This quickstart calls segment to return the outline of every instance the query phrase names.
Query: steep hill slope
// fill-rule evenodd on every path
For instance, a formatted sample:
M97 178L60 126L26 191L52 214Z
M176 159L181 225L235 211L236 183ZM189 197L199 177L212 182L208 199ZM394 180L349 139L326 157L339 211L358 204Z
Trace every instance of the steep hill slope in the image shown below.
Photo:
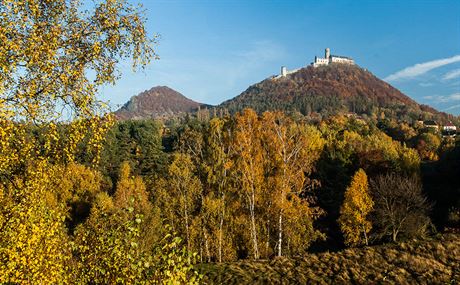
M194 101L184 96L180 93L166 86L157 86L143 92L131 98L128 102L115 112L116 117L121 120L132 119L163 118L168 118L185 114L186 113L196 111L202 104Z
M269 78L250 87L237 97L222 103L220 107L226 108L231 112L238 111L246 107L251 107L259 112L276 109L301 112L305 115L315 112L327 115L342 112L353 112L359 114L370 114L380 108L387 108L398 114L413 114L430 113L440 115L437 111L427 106L422 106L395 88L378 78L368 71L359 67L341 64L333 64L314 68L309 66L287 76Z

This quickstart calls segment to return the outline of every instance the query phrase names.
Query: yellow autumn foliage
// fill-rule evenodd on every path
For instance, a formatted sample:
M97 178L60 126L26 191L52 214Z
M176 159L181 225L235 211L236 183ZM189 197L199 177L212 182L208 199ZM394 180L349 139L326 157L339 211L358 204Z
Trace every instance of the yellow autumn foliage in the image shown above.
M75 193L70 189L80 182L63 179L63 186L56 182L68 169L64 165L74 163L79 148L84 147L86 153L91 154L93 164L97 163L105 133L112 123L111 117L103 114L108 110L107 105L97 99L98 89L101 85L112 83L119 77L117 64L120 60L132 58L135 66L144 66L154 55L152 40L148 38L144 26L145 19L138 10L124 0L110 0L93 3L93 12L81 10L82 1L64 0L49 1L21 0L0 0L0 223L0 283L57 284L67 283L71 256L69 239L64 221L68 214L64 201L88 194L94 195L94 191Z
M366 173L360 168L353 177L350 185L346 190L343 204L340 210L340 217L338 221L346 243L348 245L359 245L364 243L368 244L368 239L367 235L372 228L372 224L368 219L368 215L372 209L374 204L369 193L368 181Z
M50 207L47 200L52 186L49 169L36 165L32 171L26 171L27 179L16 178L7 188L0 201L0 283L26 283L33 284L48 283L65 283L68 276L68 262L71 258L69 242L64 224L65 212L63 207Z

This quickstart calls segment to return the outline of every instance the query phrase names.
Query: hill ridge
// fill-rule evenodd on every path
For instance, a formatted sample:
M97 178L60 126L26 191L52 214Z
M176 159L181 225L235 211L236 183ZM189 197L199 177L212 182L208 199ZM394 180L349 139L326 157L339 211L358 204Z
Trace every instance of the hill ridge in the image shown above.
M178 116L195 111L201 107L206 105L195 101L187 97L175 90L167 86L156 86L131 97L130 100L126 103L114 113L117 119L121 120L134 119L146 119L150 118L163 119Z
M307 66L285 76L273 76L252 85L239 95L220 104L219 106L227 108L232 112L238 111L246 107L250 107L260 112L273 109L296 110L302 113L321 112L321 109L333 107L359 113L367 113L373 104L377 107L386 107L397 105L409 107L419 112L423 111L418 103L394 87L377 77L367 70L355 65L332 64L318 67ZM431 108L428 112L438 112ZM340 103L340 106L330 106L331 103L336 105ZM343 102L329 102L338 100Z

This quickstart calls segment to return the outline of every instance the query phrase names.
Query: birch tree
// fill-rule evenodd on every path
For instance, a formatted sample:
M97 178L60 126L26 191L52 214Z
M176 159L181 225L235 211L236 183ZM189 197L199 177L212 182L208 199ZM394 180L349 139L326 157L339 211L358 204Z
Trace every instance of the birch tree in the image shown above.
M299 124L280 112L265 112L263 116L264 136L269 154L267 159L269 159L273 168L271 172L274 190L272 195L275 205L278 210L278 230L277 255L282 257L283 251L283 237L285 222L286 219L310 219L309 224L313 221L312 213L310 210L304 211L303 217L291 216L287 213L294 213L293 208L305 204L307 210L309 204L304 200L298 198L303 193L306 188L313 186L315 182L308 177L313 171L315 162L319 159L324 143L316 129Z
M230 142L231 131L225 119L215 118L210 121L207 139L208 165L207 170L208 178L207 182L215 188L217 199L220 200L216 203L219 207L207 207L210 208L215 208L218 212L218 253L217 260L222 263L224 232L225 222L229 217L227 200L230 198L231 192L229 183L230 177L230 168L232 167L233 161L231 160L232 146L229 142ZM210 204L214 203L208 202Z
M169 196L172 204L176 209L177 216L183 220L184 230L188 250L191 250L191 239L190 235L191 231L190 227L193 219L192 214L200 198L202 187L200 180L195 176L194 171L195 168L188 154L176 153L174 156L173 161L169 168L169 176L170 176L168 188L170 191ZM178 203L175 206L174 203Z
M374 203L370 195L369 191L367 175L363 169L359 169L353 177L350 185L346 190L343 204L340 210L340 217L338 221L342 232L344 235L346 245L358 245L364 243L368 246L368 234L372 227L372 223L370 221L368 216L373 208Z
M118 67L119 61L133 59L134 67L142 67L154 57L153 40L148 37L144 25L145 19L140 11L123 0L111 0L88 3L87 10L82 9L82 1L75 0L37 1L1 0L0 5L0 187L3 193L0 202L0 283L27 283L44 284L66 282L65 270L69 259L68 245L64 220L66 213L61 207L53 207L49 200L57 199L54 189L50 189L55 166L75 161L75 155L78 144L85 144L89 153L95 153L93 163L97 163L105 131L110 125L110 120L101 116L108 108L96 97L101 86L114 83L120 75ZM68 121L68 132L61 136L57 130L58 119ZM35 126L42 130L38 136L30 135L29 130Z
M235 124L234 139L232 144L235 151L235 158L240 187L249 213L249 223L248 227L250 232L252 247L252 252L254 259L259 259L260 255L259 250L259 245L257 231L257 210L258 204L264 183L264 160L261 142L261 137L262 133L261 126L258 116L252 109L245 109L242 113L235 116Z

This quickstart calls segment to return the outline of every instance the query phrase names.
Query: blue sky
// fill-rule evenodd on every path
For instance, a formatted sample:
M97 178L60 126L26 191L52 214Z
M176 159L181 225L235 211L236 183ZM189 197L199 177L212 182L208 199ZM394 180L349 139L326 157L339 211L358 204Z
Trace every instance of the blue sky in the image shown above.
M149 33L162 35L156 49L160 59L151 63L144 72L133 74L127 64L123 65L123 76L115 86L106 87L102 90L103 98L110 99L111 105L115 108L140 92L158 85L166 85L199 102L217 104L238 95L249 86L279 72L280 66L284 65L291 69L305 66L311 62L315 55L323 56L325 47L330 47L333 54L352 56L361 67L366 68L380 78L384 79L418 102L431 105L440 110L460 115L460 1L334 1L244 0L138 0L145 8L148 19L147 26Z

